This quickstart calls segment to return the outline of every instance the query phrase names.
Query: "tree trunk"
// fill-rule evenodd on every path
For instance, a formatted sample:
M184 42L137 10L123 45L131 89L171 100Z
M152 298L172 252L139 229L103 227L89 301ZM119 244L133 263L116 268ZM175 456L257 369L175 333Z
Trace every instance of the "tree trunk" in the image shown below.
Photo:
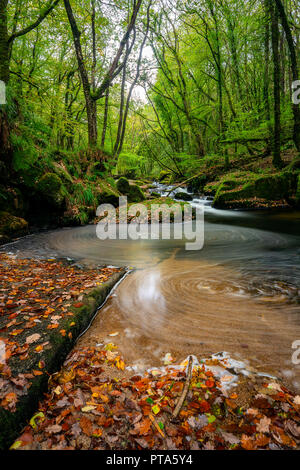
M282 167L281 152L281 128L280 93L280 71L279 48L279 17L278 10L274 4L271 7L272 40L273 60L274 68L273 72L274 88L274 124L273 147L273 165L276 167Z
M286 37L289 49L290 55L292 73L293 81L297 81L299 79L297 59L296 48L294 44L293 38L284 7L281 0L275 0L276 5L277 9ZM298 103L293 103L294 126L293 137L294 142L297 149L300 153L300 107Z
M105 145L106 132L107 130L108 117L109 105L109 88L107 88L105 96L105 101L104 118L103 125L102 134L101 145L103 149Z
M90 148L94 148L97 144L97 109L96 102L92 99L91 94L91 89L88 74L84 62L81 44L80 39L81 34L78 28L73 12L71 5L69 0L64 0L65 8L67 13L73 36L74 45L78 64L79 71L82 83L85 98L88 126L88 140Z
M264 69L264 81L263 92L264 110L265 118L268 123L268 127L270 135L272 135L272 130L270 122L271 118L270 102L269 91L270 82L269 78L270 66L270 11L269 0L264 0L265 24L264 49L265 68ZM271 151L270 139L267 142L267 147L266 152L269 154Z
M9 78L9 46L8 41L7 18L7 8L8 0L0 0L0 81L3 82L0 86L4 87L8 84ZM4 161L6 168L8 163L10 154L10 131L8 119L6 109L6 104L0 104L0 160Z
M7 84L9 80L9 45L8 41L7 18L7 8L8 0L0 0L0 80Z

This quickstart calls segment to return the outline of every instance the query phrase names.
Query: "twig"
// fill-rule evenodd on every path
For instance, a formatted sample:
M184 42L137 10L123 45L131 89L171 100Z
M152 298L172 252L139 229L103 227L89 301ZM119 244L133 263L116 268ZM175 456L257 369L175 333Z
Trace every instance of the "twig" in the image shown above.
M189 359L187 376L185 385L181 395L174 411L172 415L172 420L176 419L178 416L180 412L187 395L189 388L191 379L192 371L192 366L193 360L192 356L189 356Z
M164 439L165 437L165 435L159 426L157 422L152 414L150 414L149 417L152 422L153 423L155 427L161 435Z

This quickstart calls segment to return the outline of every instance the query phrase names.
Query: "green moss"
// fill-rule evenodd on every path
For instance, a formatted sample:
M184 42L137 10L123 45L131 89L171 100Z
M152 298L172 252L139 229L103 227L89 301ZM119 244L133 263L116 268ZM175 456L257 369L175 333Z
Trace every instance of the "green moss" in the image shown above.
M111 204L115 207L119 207L119 197L120 195L117 189L110 184L109 184L105 182L103 180L99 186L99 188L97 200L98 205L103 204Z
M140 187L136 185L130 185L129 191L127 195L128 196L128 200L130 203L133 202L141 202L145 200L146 199L144 194Z
M296 176L294 172L287 171L279 173L261 176L257 175L249 177L250 182L244 183L244 178L233 180L223 181L219 186L213 203L215 207L226 207L231 201L241 201L241 207L244 207L246 203L245 200L253 198L268 201L278 201L288 199L293 194L295 194L297 185Z
M278 200L287 198L295 191L296 187L296 175L291 172L283 172L277 175L272 175L259 178L255 181L255 194L257 197L264 198L268 200Z
M121 194L127 196L130 203L135 202L141 202L145 200L145 196L143 192L139 186L135 185L130 185L128 180L124 177L122 177L118 180L117 185L117 187Z
M4 237L12 238L24 235L28 232L28 223L23 219L12 215L6 212L0 212L0 234L6 236Z
M117 188L120 193L126 195L129 193L130 187L129 181L125 177L121 177L118 181L117 184Z
M62 181L60 177L53 173L45 173L40 179L37 184L37 190L45 199L48 203L54 206L61 206L64 200L63 187Z
M190 194L183 192L179 192L175 194L175 199L177 199L185 201L192 201L193 199L193 198Z
M164 182L167 183L169 182L171 177L171 173L169 171L163 170L160 173L159 178L158 178L160 182Z

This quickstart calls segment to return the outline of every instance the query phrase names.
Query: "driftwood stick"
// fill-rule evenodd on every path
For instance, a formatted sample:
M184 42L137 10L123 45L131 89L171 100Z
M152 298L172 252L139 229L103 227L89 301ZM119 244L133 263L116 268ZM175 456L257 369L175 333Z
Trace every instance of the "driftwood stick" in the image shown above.
M192 356L189 356L189 360L188 367L187 375L185 385L181 395L179 399L175 409L172 415L172 419L176 419L178 416L180 412L187 395L189 389L192 373L192 366L193 360Z

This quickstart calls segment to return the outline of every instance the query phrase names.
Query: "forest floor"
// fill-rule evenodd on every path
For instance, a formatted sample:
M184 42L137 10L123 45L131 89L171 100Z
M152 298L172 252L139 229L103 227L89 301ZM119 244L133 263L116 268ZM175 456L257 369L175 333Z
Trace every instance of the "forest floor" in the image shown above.
M83 269L66 261L18 259L4 254L0 256L1 289L0 294L0 344L5 345L0 358L0 447L24 450L35 449L77 450L82 449L117 450L168 449L215 450L300 449L300 397L291 391L279 380L254 374L248 375L236 369L230 360L214 357L198 362L185 361L178 365L172 363L172 357L166 358L165 367L147 371L142 375L134 375L131 368L124 361L112 342L93 348L73 348L77 337L88 325L93 314L124 271L115 268ZM111 342L115 334L111 333Z
M48 391L35 414L11 448L22 450L141 450L145 449L160 450L202 450L257 450L297 449L300 445L300 396L296 396L276 380L255 376L238 376L234 387L226 386L226 382L231 379L233 373L230 364L215 358L196 365L187 359L181 366L170 365L161 369L150 370L143 375L131 376L113 343L108 343L105 348L76 349L69 356L60 372L50 378Z
M47 260L20 259L0 253L0 426L0 448L5 445L5 441L15 437L16 433L29 417L28 414L34 411L43 392L46 388L49 376L60 368L67 355L74 346L76 338L88 325L97 309L105 299L112 288L125 271L115 268L83 269L66 261Z

